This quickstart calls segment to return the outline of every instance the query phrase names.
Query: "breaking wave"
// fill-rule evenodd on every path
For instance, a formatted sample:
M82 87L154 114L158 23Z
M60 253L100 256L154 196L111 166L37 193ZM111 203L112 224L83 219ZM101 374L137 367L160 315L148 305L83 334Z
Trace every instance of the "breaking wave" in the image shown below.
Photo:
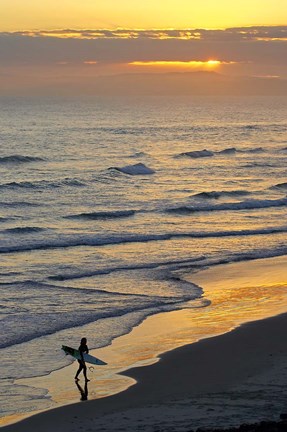
M155 171L142 163L137 163L137 164L125 166L120 168L121 167L114 167L108 168L111 170L115 170L125 174L132 175L150 175L155 173Z
M271 187L270 189L276 189L285 190L283 191L287 190L287 182L283 182L285 183L279 183Z

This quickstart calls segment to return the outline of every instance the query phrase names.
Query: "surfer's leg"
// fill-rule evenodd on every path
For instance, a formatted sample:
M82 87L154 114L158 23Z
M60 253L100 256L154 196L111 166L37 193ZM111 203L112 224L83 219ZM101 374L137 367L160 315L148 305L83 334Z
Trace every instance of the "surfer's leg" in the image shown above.
M81 361L78 361L79 365L79 367L75 377L75 380L77 380L79 375L83 368L83 365Z
M84 362L83 368L83 372L85 379L86 382L90 380L87 378L87 368Z

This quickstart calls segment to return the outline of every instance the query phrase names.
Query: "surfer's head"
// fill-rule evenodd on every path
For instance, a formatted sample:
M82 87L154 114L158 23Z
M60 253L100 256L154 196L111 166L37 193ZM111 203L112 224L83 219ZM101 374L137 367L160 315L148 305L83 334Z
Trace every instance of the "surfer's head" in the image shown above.
M81 344L84 345L87 343L87 339L86 338L82 338L81 340Z

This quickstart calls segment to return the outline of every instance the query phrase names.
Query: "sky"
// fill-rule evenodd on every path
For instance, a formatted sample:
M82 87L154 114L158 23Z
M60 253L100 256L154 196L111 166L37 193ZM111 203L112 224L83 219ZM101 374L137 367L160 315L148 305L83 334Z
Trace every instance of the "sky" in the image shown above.
M69 88L79 89L98 77L122 74L163 74L175 72L217 73L229 77L254 77L275 80L287 80L287 0L239 0L235 3L228 0L63 0L43 0L39 2L32 0L0 0L0 94L9 92L20 93L34 89Z
M116 29L114 28L145 29L188 28L219 28L261 25L285 25L287 16L287 0L239 0L235 2L228 0L100 0L44 0L40 1L30 0L0 0L1 9L0 26L2 31L8 31L38 29L73 28L77 29L94 28Z

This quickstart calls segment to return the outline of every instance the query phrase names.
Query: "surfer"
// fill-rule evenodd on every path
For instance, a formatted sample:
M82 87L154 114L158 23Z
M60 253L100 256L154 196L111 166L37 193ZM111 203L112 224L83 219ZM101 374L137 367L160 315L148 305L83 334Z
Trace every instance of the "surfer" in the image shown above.
M86 338L82 338L81 341L79 348L80 356L81 354L81 359L78 360L79 366L78 370L75 377L75 381L78 381L79 379L78 377L81 371L83 370L84 377L86 382L90 381L87 377L87 369L84 358L83 354L86 353L88 354L89 350L87 344L87 340Z

